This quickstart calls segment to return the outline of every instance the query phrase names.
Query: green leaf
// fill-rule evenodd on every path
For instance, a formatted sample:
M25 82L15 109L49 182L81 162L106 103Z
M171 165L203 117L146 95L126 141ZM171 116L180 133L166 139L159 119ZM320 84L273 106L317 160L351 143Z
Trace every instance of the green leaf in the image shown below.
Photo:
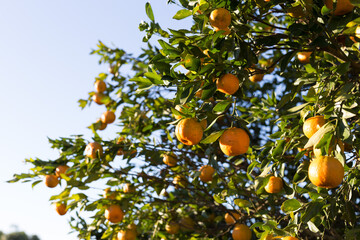
M298 210L300 207L301 209L301 204L298 200L294 199L289 199L285 201L281 206L281 210L286 213L292 212Z
M247 200L243 199L236 199L235 198L234 203L241 208L246 208L251 207L251 203Z
M323 203L315 201L311 201L313 202L310 202L304 213L301 217L301 222L306 223L312 218L318 214L319 214L323 205Z
M315 233L318 233L320 231L313 222L309 221L308 220L307 224L309 228L309 230Z
M200 142L200 143L205 144L210 144L214 142L222 135L225 130L221 130L221 131L211 133L211 134Z
M173 19L180 20L185 18L193 14L192 13L191 11L186 9L181 9L183 10L179 10L173 17Z
M151 21L154 21L154 17L153 13L152 8L149 2L147 2L145 6L147 16L148 16Z
M306 149L311 147L317 144L323 138L324 134L328 133L329 132L333 132L335 130L335 126L330 122L329 122L324 125L312 136L311 137L308 141L304 147Z
M226 111L231 104L232 102L227 100L226 101L222 101L218 103L217 103L213 109L213 113L217 114L221 114Z
M218 195L213 195L213 197L216 202L221 204L226 202L226 201L221 199Z

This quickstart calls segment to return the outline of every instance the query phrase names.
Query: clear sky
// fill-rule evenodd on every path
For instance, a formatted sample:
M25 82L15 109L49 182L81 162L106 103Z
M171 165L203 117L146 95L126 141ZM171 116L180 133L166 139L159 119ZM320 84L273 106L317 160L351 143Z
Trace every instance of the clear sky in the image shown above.
M82 111L78 106L77 99L87 98L87 93L93 90L93 79L101 72L107 72L108 66L98 66L98 56L88 54L95 48L98 41L124 49L128 52L138 54L141 46L145 46L142 42L143 33L138 30L138 24L143 20L147 20L144 0L125 1L115 0L18 0L14 1L0 1L0 28L1 32L0 43L0 81L1 85L0 104L1 115L0 122L0 148L1 152L0 183L1 194L0 201L0 230L7 232L14 230L13 225L17 225L19 229L29 234L36 234L43 240L70 240L77 239L75 234L67 235L71 230L68 224L69 215L59 216L48 201L50 196L61 191L60 186L53 189L46 188L42 183L31 189L31 184L9 184L4 181L11 179L14 173L26 172L30 166L25 165L23 159L31 157L38 157L42 159L53 159L58 157L58 153L50 148L47 138L67 137L72 134L84 134L90 138L91 132L86 127L96 120L105 109L95 105ZM171 19L179 8L173 5L168 6L165 0L151 0L151 4L157 21L164 27L179 29L183 23ZM116 132L113 125L102 136Z

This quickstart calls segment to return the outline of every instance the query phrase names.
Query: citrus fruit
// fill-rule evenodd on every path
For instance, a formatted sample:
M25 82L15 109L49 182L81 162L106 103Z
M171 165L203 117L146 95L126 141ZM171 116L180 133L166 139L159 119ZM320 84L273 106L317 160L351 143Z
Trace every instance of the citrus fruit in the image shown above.
M126 193L134 193L135 191L135 187L132 185L128 183L126 183L123 187L123 192Z
M163 162L167 165L171 167L173 167L177 165L177 161L178 161L175 155L169 154L165 154L163 157Z
M250 240L252 236L252 232L251 232L250 228L243 224L236 224L233 230L232 236L234 240Z
M182 113L184 112L182 111L186 108L189 108L188 105L184 104L186 105L176 105L175 108L176 110ZM180 115L175 115L173 116L177 119L181 119L183 117Z
M90 158L97 158L99 153L100 157L103 155L103 149L100 143L96 142L92 142L87 145L85 149L85 155Z
M282 238L282 240L300 240L298 238L290 236L289 236Z
M104 94L100 93L96 93L92 96L92 100L99 105L105 104L102 102L102 101L105 96Z
M283 188L283 180L279 177L271 176L266 186L265 187L265 191L269 193L279 193Z
M309 118L304 122L303 127L303 131L306 137L311 138L311 136L315 134L325 123L325 120L323 116L317 116Z
M105 211L105 218L108 220L112 223L119 223L123 218L124 213L119 205L110 205Z
M237 220L239 220L241 216L237 211L233 210L233 212L232 210L230 215L230 213L226 213L224 217L225 219L226 224L229 225L235 224Z
M108 111L104 112L101 116L101 118L100 118L103 123L109 124L114 122L116 117L114 112L112 111Z
M127 229L118 231L117 240L135 240L137 235L137 226L133 223L129 225L128 224Z
M353 11L354 5L348 0L340 0L336 1L336 7L333 13L336 16L343 15L349 13ZM325 4L327 8L332 9L333 9L333 1L331 0L325 0Z
M230 28L228 27L224 29L219 29L221 28L214 27L214 31L216 32L222 30L220 31L225 31L221 34L224 35L229 35L231 32Z
M104 130L107 126L108 125L100 120L102 119L98 119L96 123L97 130Z
M194 71L198 70L199 66L200 68L201 60L192 55L188 54L188 56L187 54L184 60L184 67L189 70Z
M165 230L168 232L166 233L172 234L176 234L178 233L180 229L180 225L177 223L173 221L170 221L167 225L166 223Z
M61 174L65 174L66 172L69 168L67 165L61 165L57 167L55 171L55 174L56 176L61 178ZM69 173L65 175L67 176L71 175L69 174Z
M57 186L59 182L59 180L57 176L55 175L46 175L45 178L45 185L50 188L53 188Z
M219 29L226 29L231 23L231 15L229 11L227 9L223 8L219 8L212 11L209 18L210 24L214 27L218 28Z
M105 91L106 89L106 83L102 80L97 80L94 85L95 89L96 92L101 93Z
M207 128L207 119L204 119L200 121L200 124L204 130Z
M199 177L202 182L207 182L212 181L213 175L215 171L215 170L212 166L206 165L205 165L201 167L199 171L200 171L200 175Z
M105 199L109 199L114 200L116 197L116 192L111 191L111 190L110 188L106 188L104 191L103 196Z
M322 156L313 159L309 166L308 172L308 176L311 182L316 186L324 188L334 188L341 184L344 176L344 169L343 165L339 161L339 160L333 157L327 156Z
M305 64L310 62L310 57L312 53L313 52L298 52L297 55L297 57L300 62Z
M177 189L178 188L181 187L186 188L187 184L187 182L185 178L185 177L178 175L174 177L173 182L173 183Z
M230 156L235 156L240 155L246 153L249 147L250 141L249 135L248 135L246 131L240 128L233 127L224 131L219 140L219 142L220 148L225 155Z
M67 212L67 208L66 204L62 203L56 203L55 208L56 212L60 215L65 215Z
M194 118L187 118L179 121L177 125L175 130L175 134L178 140L184 144L187 145L194 145L198 144L201 140L203 135L203 129L200 123Z
M233 94L239 89L239 80L235 75L228 73L229 74L225 74L218 79L217 80L216 85L217 83L217 90L226 94L232 95Z
M264 76L264 74L253 74L255 75L251 75L249 78L250 81L253 82L258 82L262 80Z

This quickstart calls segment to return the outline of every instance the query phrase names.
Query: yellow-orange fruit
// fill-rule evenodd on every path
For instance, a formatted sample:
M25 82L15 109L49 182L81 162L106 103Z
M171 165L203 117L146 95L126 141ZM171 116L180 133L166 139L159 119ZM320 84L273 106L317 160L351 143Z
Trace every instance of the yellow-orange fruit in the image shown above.
M163 157L163 162L167 165L171 167L173 167L177 165L177 161L178 161L176 157L177 156L175 156L171 154L165 154Z
M105 91L106 89L106 83L102 80L97 80L94 85L95 89L96 92L101 93Z
M96 93L92 96L92 100L99 105L102 105L103 103L102 101L105 96L104 94L100 93Z
M252 234L250 228L243 224L236 224L233 230L232 236L233 238L233 240L251 240Z
M114 122L116 117L114 112L112 111L108 111L104 112L101 116L101 120L103 123L110 124Z
M131 224L127 226L127 229L118 231L117 240L135 240L137 235L137 226L135 224Z
M132 185L128 183L126 183L123 187L123 192L126 193L134 193L135 191L135 187Z
M279 177L271 176L266 186L265 187L265 191L269 193L279 193L283 188L283 180Z
M225 74L218 79L217 80L217 90L226 94L232 95L233 94L239 89L239 80L235 75L228 73L229 74Z
M300 240L298 238L290 236L289 236L282 238L282 240Z
M264 76L264 74L255 74L251 76L250 75L249 80L252 82L258 82L262 80Z
M97 130L104 130L107 126L108 125L100 120L102 119L100 119L95 123L99 125L98 126Z
M173 180L173 183L177 189L179 187L184 187L184 189L187 185L187 182L184 176L176 175L178 176L175 176Z
M55 175L46 175L45 178L45 185L50 188L53 188L57 186L59 182L59 180L57 176Z
M225 217L225 221L227 225L231 225L236 223L236 221L240 219L241 215L236 211L231 211L231 215L230 213L226 213L224 219Z
M226 29L231 23L231 15L229 11L224 8L220 8L213 10L210 15L209 20L212 26L217 28L220 29Z
M118 222L122 221L124 213L119 205L110 205L105 211L105 218L108 220L112 223L120 223Z
M309 166L308 172L308 176L311 182L316 186L324 188L334 188L341 184L344 176L344 169L343 165L339 161L339 160L333 157L327 156L322 156L313 159Z
M111 191L111 190L110 188L106 188L104 191L103 196L105 199L109 199L114 200L116 197L116 192Z
M298 52L297 55L297 57L300 62L305 64L310 62L310 55L313 53L311 52Z
M337 16L346 14L352 12L354 8L354 5L348 0L340 0L336 1L336 7L334 11L333 12L334 15ZM327 8L332 9L333 9L333 1L331 0L325 0L325 4Z
M207 182L212 181L213 175L215 171L215 170L212 166L206 165L205 165L201 167L199 171L200 171L200 175L199 177L202 182Z
M85 155L90 158L97 158L99 153L100 157L103 155L103 149L100 143L96 142L92 142L87 145L85 149Z
M246 131L240 128L233 127L226 130L222 135L219 140L220 150L221 148L222 152L228 156L235 156L240 155L246 153L248 149L250 144L250 140L249 136Z
M67 208L66 204L62 203L56 203L55 208L56 212L60 215L65 215L67 212Z
M207 128L207 119L204 119L200 121L200 124L204 130Z
M178 233L180 229L180 225L177 223L173 221L169 222L167 225L166 223L165 230L170 234L176 234Z
M66 172L69 168L67 165L61 165L57 167L55 171L55 174L56 176L61 178L61 174L65 174ZM67 176L71 175L69 174L69 173L65 175Z
M325 123L326 122L323 116L314 116L316 117L312 117L306 120L303 125L303 131L306 137L311 138L311 136L317 132Z
M184 144L187 145L194 145L198 144L201 140L203 135L203 129L200 123L194 118L187 118L179 121L177 125L175 130L175 134L178 140Z
M219 29L221 28L214 27L214 31L216 32L221 30L225 32L222 33L222 35L229 35L231 32L230 28L228 27L224 29Z

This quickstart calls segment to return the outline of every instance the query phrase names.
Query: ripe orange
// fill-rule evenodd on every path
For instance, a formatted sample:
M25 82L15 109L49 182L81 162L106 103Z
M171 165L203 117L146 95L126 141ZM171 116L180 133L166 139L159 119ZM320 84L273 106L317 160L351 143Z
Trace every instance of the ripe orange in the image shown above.
M125 139L126 138L122 136L117 140L116 144L118 144L122 143ZM117 151L117 155L123 155L124 153L123 149L121 148Z
M102 102L102 101L105 96L104 94L100 93L96 93L92 96L92 100L99 105L105 104Z
M53 188L57 186L59 182L59 180L57 176L55 175L46 175L45 178L45 185L50 188Z
M57 167L55 171L55 174L56 176L61 178L61 174L65 174L66 172L69 168L67 165L61 165ZM65 175L67 176L71 175L69 174L69 173Z
M334 9L333 13L335 16L343 15L349 13L353 11L354 5L348 0L338 0L336 6L335 11ZM332 9L333 9L333 1L331 0L325 0L325 4L327 8Z
M298 52L297 55L297 57L300 62L305 64L310 62L310 57L312 53L313 52Z
M186 188L187 184L187 182L184 176L176 175L178 176L175 176L173 180L173 184L174 184L176 188L182 187Z
M55 208L56 212L60 215L61 215L61 216L66 214L67 212L67 208L66 204L62 203L56 203Z
M282 238L282 240L300 240L298 238L290 236L289 236Z
M265 187L265 191L269 193L279 193L283 188L283 180L279 177L271 176L269 180L269 181Z
M175 155L169 154L165 154L163 157L163 162L167 165L171 167L173 167L177 165L177 161L178 161Z
M173 221L170 221L167 225L166 223L165 230L170 234L176 234L178 233L180 229L180 225L177 223Z
M104 112L101 116L101 118L100 118L103 123L110 124L114 122L116 117L114 112L112 111L108 111Z
M232 210L230 215L230 213L226 213L225 216L225 221L227 225L231 225L236 223L237 220L239 220L241 216L237 211L233 210L233 212Z
M205 165L201 167L199 171L200 171L200 176L199 176L201 181L203 182L207 182L212 181L213 175L215 171L215 170L212 166L206 165Z
M220 29L226 29L231 23L231 15L229 11L224 8L220 8L213 10L210 15L209 19L212 26L217 28Z
M323 116L314 116L316 117L312 117L306 120L303 125L303 131L306 137L311 138L311 136L317 132L325 123L325 120Z
M105 91L106 89L106 83L102 80L97 80L94 85L95 89L96 92L101 93Z
M137 235L136 225L135 224L131 224L127 226L127 229L118 231L117 240L135 240Z
M105 199L109 199L114 200L116 197L116 192L111 191L111 190L110 188L106 188L104 191L103 196Z
M200 121L200 124L204 130L207 128L207 119L204 119Z
M103 149L100 143L96 142L92 142L87 145L85 149L85 155L90 158L97 158L99 153L100 157L103 155Z
M233 232L232 234L233 240L250 240L252 236L252 232L251 232L250 228L243 224L236 224L233 230Z
M135 191L135 187L132 185L128 183L126 183L123 187L123 192L126 193L134 193Z
M255 74L251 76L250 75L249 80L252 82L258 82L262 80L264 76L264 74Z
M220 148L225 155L231 156L235 156L240 155L246 153L249 147L250 141L250 139L246 131L240 128L233 127L228 129L227 129L222 135L219 140L219 142Z
M124 213L119 205L110 205L105 211L105 218L108 220L112 223L120 223L118 222L122 221Z
M198 144L201 140L203 135L203 129L200 123L194 118L187 118L179 121L177 125L175 130L175 134L178 140L184 144L187 145L194 145Z
M107 126L107 124L102 122L101 119L98 119L96 123L98 126L98 130L104 130Z
M343 165L339 161L339 160L333 157L327 156L322 156L313 159L309 166L308 172L308 176L311 182L316 186L324 188L334 188L341 184L344 176L344 169Z
M216 32L221 30L225 31L221 34L224 35L229 35L231 32L230 28L228 27L224 29L219 29L221 28L214 27L214 31Z
M225 74L218 79L217 80L216 82L217 86L217 90L226 94L232 95L233 94L239 89L239 80L235 75L228 73L229 74Z
M344 145L342 141L338 140L336 144L334 140L334 143L333 144L331 143L329 147L328 154L326 155L330 156L336 146L339 145L341 152L344 152ZM316 146L315 144L313 147L313 152L315 156L316 157L318 157L322 156L322 152L321 149L317 148L315 148Z

